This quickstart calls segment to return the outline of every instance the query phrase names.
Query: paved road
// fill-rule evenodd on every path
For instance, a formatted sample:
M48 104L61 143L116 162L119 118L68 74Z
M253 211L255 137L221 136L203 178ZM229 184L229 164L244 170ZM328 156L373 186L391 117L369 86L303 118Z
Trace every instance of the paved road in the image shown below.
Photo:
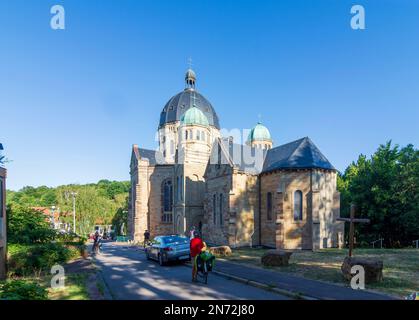
M162 267L157 262L151 261L147 261L143 252L134 247L113 245L112 243L104 243L101 254L96 257L95 264L101 268L104 279L114 299L134 300L143 299L230 299L286 300L290 298L278 294L223 278L214 274L210 274L207 285L200 283L196 284L191 282L191 269L181 264L174 264Z

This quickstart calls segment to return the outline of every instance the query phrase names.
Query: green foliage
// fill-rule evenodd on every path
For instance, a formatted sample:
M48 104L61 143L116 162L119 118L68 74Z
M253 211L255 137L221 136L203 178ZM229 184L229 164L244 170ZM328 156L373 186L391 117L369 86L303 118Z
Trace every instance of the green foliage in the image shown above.
M55 189L44 186L38 187L36 188L28 186L23 188L18 192L13 192L10 198L8 199L9 203L19 204L24 206L33 207L50 207L56 204L57 198Z
M105 180L101 180L96 184L100 191L100 194L103 195L109 199L116 199L116 196L122 194L127 194L129 191L130 186L130 182L128 181L121 182Z
M32 187L26 187L16 192L7 191L7 203L10 205L19 205L29 207L50 207L53 205L60 209L61 214L60 218L61 222L72 223L73 202L71 197L66 197L66 192L76 192L76 218L77 234L86 235L93 231L95 225L110 225L118 212L126 210L127 206L128 193L130 185L127 181L121 182L105 180L101 180L97 184L73 185L60 186L56 188L49 188L44 186L36 188Z
M9 274L13 276L25 276L32 275L37 272L49 272L52 266L56 264L63 264L72 259L79 257L85 245L75 244L51 243L45 244L28 245L14 244L9 245L8 252L9 250L8 264Z
M413 240L419 239L419 150L410 145L400 149L398 145L393 146L390 142L380 146L370 159L363 155L359 156L357 162L352 163L338 179L338 188L341 193L341 211L343 216L349 216L350 203L356 204L358 208L358 216L369 218L372 221L368 224L356 224L356 233L358 242L369 242L381 238L385 238L385 244L389 247L394 247L411 245Z
M126 229L128 221L128 214L127 210L123 210L123 208L119 208L117 212L112 220L112 224L113 228L115 231L115 235L118 236L125 234L126 234Z
M0 300L48 300L48 291L36 283L31 281L17 280L10 280L1 284L0 285Z
M56 231L52 230L43 213L39 211L19 205L12 205L7 207L8 227L8 241L11 243L19 243L23 244L40 243L48 242L54 239L56 235Z

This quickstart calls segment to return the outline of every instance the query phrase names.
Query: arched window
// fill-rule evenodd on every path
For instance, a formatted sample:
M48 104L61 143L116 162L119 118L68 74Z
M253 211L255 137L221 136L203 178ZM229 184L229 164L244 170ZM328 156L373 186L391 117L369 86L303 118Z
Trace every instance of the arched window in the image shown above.
M172 222L172 218L173 198L173 188L172 181L169 179L163 182L162 191L162 201L163 199L162 208L162 222Z
M215 226L216 223L216 211L217 207L216 202L216 194L214 194L213 197L213 222Z
M219 221L221 227L223 224L223 194L220 194L219 197L219 216L220 214Z
M200 132L198 129L196 132L196 140L200 140Z
M188 140L188 130L185 130L185 140Z
M299 221L303 220L303 195L301 191L299 190L298 190L294 192L294 219L295 221Z
M267 194L267 220L272 220L272 193L270 192L268 193Z

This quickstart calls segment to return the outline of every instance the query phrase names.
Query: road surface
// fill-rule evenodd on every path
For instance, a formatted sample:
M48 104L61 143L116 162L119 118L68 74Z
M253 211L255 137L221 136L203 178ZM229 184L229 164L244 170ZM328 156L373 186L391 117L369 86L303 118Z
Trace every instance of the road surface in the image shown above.
M114 299L131 300L144 299L151 300L171 299L173 300L184 299L188 300L197 299L235 299L239 300L244 299L267 300L288 300L289 298L281 295L224 278L211 273L208 279L208 285L201 283L191 283L191 268L182 264L177 263L162 267L155 261L147 261L144 253L136 247L116 245L112 243L103 243L102 249L102 253L96 256L95 263L101 270L107 286L111 294Z

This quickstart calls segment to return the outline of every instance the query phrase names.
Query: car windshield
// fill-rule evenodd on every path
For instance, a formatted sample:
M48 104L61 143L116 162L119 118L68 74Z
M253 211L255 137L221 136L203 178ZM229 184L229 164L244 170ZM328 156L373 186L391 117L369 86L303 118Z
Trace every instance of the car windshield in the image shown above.
M165 244L184 244L189 242L189 239L185 237L177 236L169 236L162 238L162 239Z

